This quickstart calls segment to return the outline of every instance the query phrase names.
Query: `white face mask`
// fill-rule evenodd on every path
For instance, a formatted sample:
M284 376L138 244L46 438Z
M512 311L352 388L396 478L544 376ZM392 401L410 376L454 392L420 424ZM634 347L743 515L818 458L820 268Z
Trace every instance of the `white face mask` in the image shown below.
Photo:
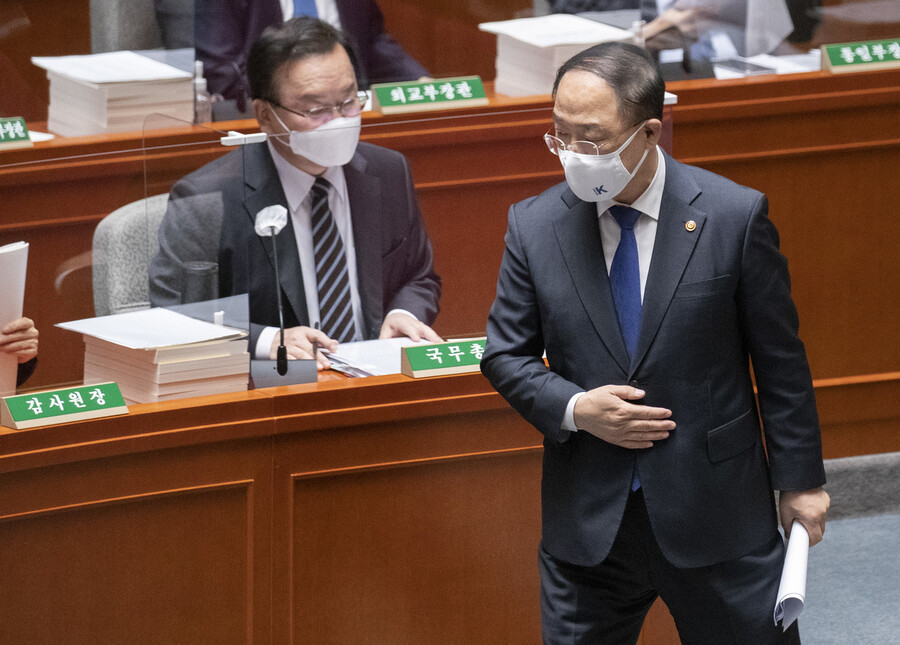
M643 124L615 151L607 154L595 155L578 154L567 150L560 150L559 155L560 161L564 169L567 182L572 191L583 201L594 202L611 202L625 188L641 167L649 151L645 150L643 155L633 172L629 173L620 157L621 152L632 142L643 126Z
M289 143L293 153L306 159L317 165L324 167L332 167L345 165L351 160L356 150L359 139L361 127L361 116L335 118L312 130L304 131L298 131L290 130L273 109L277 121L290 133Z

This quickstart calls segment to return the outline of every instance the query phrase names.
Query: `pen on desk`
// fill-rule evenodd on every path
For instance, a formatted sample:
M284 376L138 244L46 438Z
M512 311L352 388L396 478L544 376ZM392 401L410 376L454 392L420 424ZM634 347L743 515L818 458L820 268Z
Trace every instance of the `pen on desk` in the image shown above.
M312 343L312 356L313 360L317 360L318 348L318 344L315 338ZM319 329L319 322L317 321L314 326L314 328L317 332Z

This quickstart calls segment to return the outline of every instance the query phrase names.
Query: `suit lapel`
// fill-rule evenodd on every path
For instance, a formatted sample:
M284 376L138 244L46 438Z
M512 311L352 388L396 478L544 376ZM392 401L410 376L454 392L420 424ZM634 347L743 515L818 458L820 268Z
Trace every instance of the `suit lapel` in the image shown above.
M356 253L357 280L363 316L364 330L364 338L378 338L381 322L384 316L381 249L382 231L382 187L380 179L365 173L366 159L358 152L344 168Z
M256 214L265 207L276 204L288 207L278 174L265 143L245 147L245 204L246 213L250 220L249 225L252 231L254 225ZM290 214L287 225L276 237L280 285L299 324L308 319L307 308L297 245ZM248 244L261 243L270 267L274 267L273 251L271 242L257 237L254 232L254 239L248 240Z
M564 259L578 295L599 336L624 372L628 372L629 360L620 329L608 277L599 228L596 204L580 201L568 188L563 194L562 198L569 208L558 215L554 220L554 226Z
M631 365L630 376L643 358L656 335L701 233L706 217L705 213L689 205L701 192L692 177L681 169L679 164L666 157L666 179L651 262L644 294L642 310L642 322L636 352ZM686 225L691 221L695 222L693 228Z

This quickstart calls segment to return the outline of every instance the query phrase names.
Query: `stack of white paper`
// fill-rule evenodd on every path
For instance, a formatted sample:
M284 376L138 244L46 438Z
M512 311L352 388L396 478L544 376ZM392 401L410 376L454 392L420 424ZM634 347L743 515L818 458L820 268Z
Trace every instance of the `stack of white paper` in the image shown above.
M46 57L33 57L31 62L47 71L50 82L50 101L48 113L48 129L64 136L80 136L113 132L141 130L147 117L152 114L162 114L188 122L193 121L193 84L191 75L187 72L129 51L80 56Z
M570 14L553 14L545 16L479 24L479 30L497 34L497 47L495 92L511 96L544 95L551 92L557 69L573 55L595 44L610 41L627 41L633 35L628 31Z
M249 355L244 331L200 321L166 309L157 308L58 324L62 328L83 333L85 344L84 383L91 384L112 381L117 383L127 403L141 403L247 390L249 377Z

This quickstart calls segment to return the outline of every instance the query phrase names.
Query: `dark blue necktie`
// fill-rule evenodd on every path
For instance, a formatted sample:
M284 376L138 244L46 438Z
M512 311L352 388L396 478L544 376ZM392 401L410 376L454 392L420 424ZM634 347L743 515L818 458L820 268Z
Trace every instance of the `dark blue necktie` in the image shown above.
M608 210L621 228L620 240L613 259L610 271L610 281L618 318L626 348L630 356L634 357L641 321L641 304L640 273L637 246L633 228L641 213L634 209L626 206L614 205Z
M620 326L629 356L633 358L636 349L641 320L640 270L636 240L633 228L641 213L634 209L626 206L614 205L608 210L621 228L620 240L614 256L610 271L610 281ZM635 491L641 486L636 460L630 490Z
M301 16L305 16L318 17L316 5L314 0L294 0L294 17Z

